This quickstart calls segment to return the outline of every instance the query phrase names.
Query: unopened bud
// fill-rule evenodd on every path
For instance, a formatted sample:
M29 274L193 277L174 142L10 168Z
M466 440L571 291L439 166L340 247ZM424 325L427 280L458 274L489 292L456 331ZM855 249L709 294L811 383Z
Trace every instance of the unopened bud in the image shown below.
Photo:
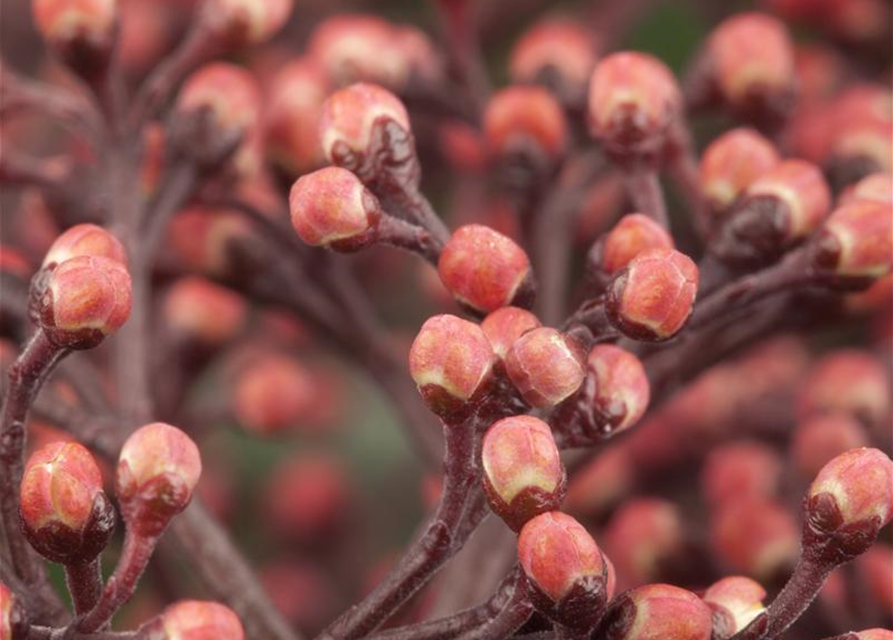
M893 267L893 219L889 203L866 200L860 200L842 206L833 212L824 225L818 244L815 260L820 267L840 276L876 278L890 272Z
M779 153L771 142L752 129L740 128L725 133L714 140L704 151L700 165L700 178L701 190L708 199L714 211L721 212L729 208L751 184L774 168L780 161Z
M719 558L734 571L740 572L760 580L774 580L784 571L789 570L798 557L800 546L800 538L796 521L789 510L776 502L764 499L744 499L728 502L715 514L711 527L711 543Z
M617 433L633 425L641 418L648 406L650 397L650 385L642 363L634 354L614 345L603 344L592 347L587 358L588 373L593 377L594 387L592 399L592 409L596 424L601 425L612 433Z
M80 256L99 256L116 261L126 266L127 259L123 245L110 233L103 228L93 224L78 224L68 229L57 238L45 256L42 266L45 268L60 264L69 259Z
M32 10L36 25L42 36L75 71L82 75L93 73L106 67L112 52L118 14L117 0L32 0Z
M800 472L807 478L814 478L825 465L838 455L850 450L866 446L868 442L866 431L856 418L844 413L817 414L802 421L794 432L791 447L791 453Z
M650 640L659 638L663 640L710 640L713 628L712 615L709 607L692 592L667 584L648 584L623 594L612 606L605 636L606 640Z
M538 22L519 38L512 51L509 65L512 81L518 83L538 82L545 85L563 99L572 103L579 103L585 95L586 86L596 62L596 52L592 36L584 27L569 20L554 19Z
M259 434L269 435L296 425L302 418L306 419L310 414L315 395L315 386L309 373L291 358L272 355L260 359L245 368L236 382L234 409L237 419L247 430Z
M701 486L708 503L715 509L731 501L744 498L763 499L772 497L778 488L782 469L782 461L775 449L759 442L739 441L721 446L711 451L705 462L701 478Z
M681 553L683 542L683 520L678 508L675 504L666 500L654 498L637 498L626 502L615 512L605 531L605 546L616 566L621 580L627 585L639 585L660 577L668 562Z
M544 408L555 406L574 394L580 387L585 376L584 353L580 345L574 338L548 326L527 331L514 343L505 358L505 365L507 374L526 402L533 407Z
M239 47L251 44L255 44L268 40L287 22L292 10L293 0L206 0L202 17L224 44L231 47Z
M240 332L246 324L248 311L244 299L234 292L198 276L187 276L174 283L168 291L164 301L164 317L168 327L175 336L204 346L213 347L222 346Z
M241 622L234 612L224 605L212 602L190 600L178 602L166 608L162 616L162 624L164 635L164 640L208 640L212 638L219 640L244 640L244 632Z
M257 83L250 73L241 67L226 63L211 63L200 68L187 79L177 98L176 110L182 114L196 114L206 111L213 119L214 126L231 135L244 137L251 129L255 128L259 121L262 101Z
M487 315L481 324L481 328L488 339L496 356L500 359L504 359L512 346L522 335L531 330L542 326L539 320L532 312L516 307L502 307Z
M498 156L505 156L515 153L538 152L553 161L565 151L568 135L564 112L550 92L541 87L519 85L503 89L492 97L484 114L484 133L490 149Z
M703 595L703 600L721 613L725 624L723 637L728 637L741 630L766 610L763 601L767 594L764 588L757 582L749 578L741 576L730 576L722 579L710 586Z
M634 213L623 216L601 241L595 244L589 261L594 268L608 275L612 275L624 268L639 254L650 249L675 249L672 237L663 226L644 214Z

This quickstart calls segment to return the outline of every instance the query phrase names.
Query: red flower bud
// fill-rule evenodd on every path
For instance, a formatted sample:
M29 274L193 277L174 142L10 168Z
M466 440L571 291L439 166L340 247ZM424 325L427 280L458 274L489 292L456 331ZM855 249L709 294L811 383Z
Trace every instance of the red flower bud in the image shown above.
M784 160L774 168L751 184L746 193L746 198L751 201L762 197L775 198L786 206L785 218L785 239L794 239L804 237L813 231L827 214L830 206L830 192L821 172L815 165L801 160Z
M337 164L336 158L345 151L363 155L369 148L373 128L377 123L391 120L407 132L411 131L408 114L402 102L393 94L379 86L373 84L357 83L335 92L324 103L320 129L323 151L330 161Z
M724 445L711 451L707 456L701 477L701 486L708 503L714 508L718 508L725 504L737 499L751 498L755 499L770 498L776 493L780 480L782 468L782 462L778 453L773 448L758 442L740 441Z
M68 229L56 239L44 258L43 264L44 268L60 264L69 259L80 256L98 256L119 262L126 267L127 259L123 245L110 233L103 228L93 224L79 224Z
M289 63L275 76L270 87L269 107L265 114L265 152L275 165L283 170L290 177L295 177L321 165L323 158L319 127L324 102L328 92L328 83L319 67L310 59L304 58Z
M621 596L618 603L612 605L611 621L607 627L606 640L651 640L659 638L663 640L707 640L711 638L713 626L710 608L694 594L686 590L667 584L649 584L635 589Z
M605 531L605 546L617 567L619 577L624 584L633 586L642 584L659 577L668 562L681 552L683 541L682 518L676 505L669 501L653 498L636 498L626 502L615 512Z
M796 521L790 511L774 501L744 499L726 503L714 516L711 526L711 543L719 558L732 569L761 580L771 580L792 567L799 554L800 546L800 537Z
M208 640L212 638L223 640L244 640L244 633L241 622L234 612L225 606L214 602L188 600L178 602L166 608L162 616L162 623L164 634L164 640Z
M424 323L412 345L409 356L410 373L425 400L434 412L441 416L448 416L474 403L488 391L495 355L484 333L478 325L451 315L439 315L431 318Z
M893 463L885 453L877 449L863 447L846 452L838 456L825 465L816 477L807 495L808 504L825 495L830 496L839 512L838 526L854 524L861 521L877 519L877 528L885 525L893 515Z
M795 74L793 45L784 23L770 16L758 13L744 13L727 18L710 35L707 46L717 85L726 101L735 108L742 109L757 107L776 109L786 107L792 99L796 79Z
M500 359L504 359L512 346L522 335L531 330L542 326L539 320L532 312L516 307L502 307L487 315L481 324L481 328L489 341L496 356Z
M237 380L234 397L234 410L236 417L245 428L257 434L270 435L296 425L300 420L308 418L316 393L315 384L310 374L293 359L282 356L271 355L262 358L244 368Z
M89 68L94 63L105 64L112 48L118 14L116 0L32 0L32 10L34 19L41 36L67 60L80 69L96 71Z
M639 254L620 272L615 276L609 288L606 308L612 324L625 334L639 340L658 341L670 338L682 328L692 311L698 284L698 269L692 260L680 252L670 249L652 249Z
M140 535L153 536L161 533L172 517L184 510L188 505L201 474L202 463L198 449L195 444L184 432L168 424L157 422L142 426L128 438L121 451L116 476L116 491L121 505L123 517L129 527Z
M295 230L305 243L315 246L330 246L336 250L351 251L363 248L374 242L381 213L380 205L377 199L351 171L337 167L327 167L301 177L293 185L290 196L291 221Z
M888 87L878 85L860 84L852 87L839 96L832 105L830 114L825 117L831 121L824 126L830 129L830 136L827 162L837 184L848 184L876 171L889 172L893 166L893 143L890 133L893 117L891 110L893 95Z
M855 635L856 640L893 640L893 630L877 628L856 632Z
M846 414L837 414L817 415L806 419L800 423L794 433L790 451L803 477L814 478L824 466L836 456L852 449L867 446L868 440L864 428L856 419Z
M542 514L532 519L523 527L518 538L518 557L524 572L530 583L535 606L554 619L576 626L584 626L590 619L601 615L605 601L612 596L609 586L611 579L609 574L613 572L595 541L583 526L570 516L557 511ZM599 582L602 586L597 592L593 589Z
M532 148L551 159L555 159L563 154L567 144L568 132L564 112L559 104L549 91L540 87L519 85L506 88L493 95L484 113L484 132L488 145L494 154L502 156L525 151Z
M614 505L632 489L635 481L633 463L624 448L620 446L613 446L599 452L594 460L575 474L569 485L566 502L566 510L572 513L598 517Z
M199 207L190 207L177 214L170 226L168 237L175 254L186 268L210 275L226 275L232 264L230 252L232 246L245 238L251 233L250 224L241 214L226 210L216 210Z
M287 22L292 10L293 0L207 0L203 8L203 19L226 45L236 47L259 43L269 39Z
M38 308L42 327L52 341L61 347L75 349L85 349L95 347L107 336L117 331L129 317L131 309L131 279L126 269L120 262L99 256L84 255L70 259L58 265L51 273L39 299Z
M262 102L259 89L253 76L242 67L226 63L210 63L198 69L186 81L178 96L176 110L183 114L193 114L206 111L214 118L214 125L224 131L243 137L259 123Z
M455 231L439 257L438 270L442 281L458 301L476 310L487 313L504 306L521 303L526 306L532 296L532 281L530 263L524 250L507 237L483 225L472 224L461 227Z
M775 168L780 161L779 153L771 142L752 129L740 128L726 132L714 140L705 150L702 156L700 166L700 176L701 190L710 202L715 211L725 211L755 181Z
M333 457L317 454L311 457L306 455L288 460L275 470L266 488L266 507L270 520L277 531L287 538L311 539L330 534L343 520L350 507L350 487L348 478L341 463Z
M638 421L647 409L650 397L650 386L642 362L633 354L615 345L603 344L592 347L587 358L587 366L594 383L593 409L597 422L609 426L612 433L616 433L629 427Z
M645 154L656 155L664 145L668 129L680 112L682 100L677 83L670 70L659 60L649 55L635 52L619 52L606 57L597 64L590 81L588 113L590 130L593 136L599 139L613 155L622 157Z
M594 266L610 276L624 268L639 254L650 249L675 249L672 237L665 228L649 217L638 213L624 215L593 249Z
M566 478L560 456L548 424L532 416L515 416L496 421L483 436L482 461L484 473L484 484L491 507L513 530L518 531L534 516L559 508L565 492Z
M102 490L102 475L92 456L86 448L76 442L54 442L36 451L27 462L20 489L21 513L24 530L32 546L51 561L67 564L93 560L105 547L113 531L115 519L113 507Z
M0 582L0 639L5 640L14 640L26 636L28 627L24 611L16 597L6 585Z
M515 341L505 358L505 365L507 374L526 402L533 407L544 408L555 406L576 392L585 378L584 353L578 342L572 337L552 328L544 327L528 331Z
M242 297L230 290L198 276L188 276L178 280L169 289L164 301L164 317L168 327L177 337L211 347L224 345L243 329L247 320L247 310L245 301Z
M805 379L798 397L798 414L803 417L826 413L850 413L871 426L880 424L888 415L891 404L890 378L886 369L872 354L854 349L842 349L829 354L816 363Z
M824 225L818 244L816 260L821 267L828 269L841 276L878 277L890 272L893 267L893 217L890 210L890 204L875 201L861 200L844 205L833 212Z
M840 196L838 202L840 206L863 200L890 204L893 203L893 176L882 173L874 173L867 176L854 185L846 189Z
M592 36L584 27L570 20L554 19L537 22L517 40L510 57L510 75L513 82L518 83L541 82L563 98L575 103L583 98L588 80L596 63L596 52Z
M724 631L731 635L743 629L766 609L762 601L767 595L765 590L760 584L749 578L741 576L733 576L724 578L710 586L703 595L703 600L723 613L727 626Z

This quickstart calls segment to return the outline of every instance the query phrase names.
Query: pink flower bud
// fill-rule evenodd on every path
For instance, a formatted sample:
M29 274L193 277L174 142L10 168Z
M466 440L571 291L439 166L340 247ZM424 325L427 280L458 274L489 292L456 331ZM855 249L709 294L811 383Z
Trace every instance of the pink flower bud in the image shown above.
M884 203L890 205L893 201L893 177L888 174L880 173L874 173L867 176L854 185L846 189L841 195L839 199L839 205L844 205L863 200Z
M184 210L175 217L170 226L168 237L173 252L186 268L210 275L226 275L232 267L231 247L250 236L251 231L250 224L241 214L227 210L216 210L195 206Z
M682 516L675 504L666 500L653 498L636 498L626 502L615 512L604 533L605 546L617 568L619 577L624 584L635 586L660 577L668 562L681 552L683 541Z
M634 52L619 52L606 57L597 64L590 81L588 113L590 130L593 136L600 140L612 154L622 156L646 154L654 155L661 150L671 123L677 118L681 108L682 99L677 83L670 70L658 59L646 54Z
M606 308L613 325L627 335L639 340L658 341L670 338L682 328L692 312L698 284L698 269L692 260L680 252L670 249L652 249L639 254L626 267L615 276L609 288Z
M665 228L647 216L637 213L623 216L595 247L598 255L596 266L606 274L611 275L624 268L639 254L650 249L675 249L672 237Z
M320 129L323 150L326 157L336 165L338 156L346 152L363 155L369 149L373 128L376 124L391 120L407 132L411 131L408 115L404 106L398 98L384 88L374 84L356 83L334 93L324 103Z
M813 503L825 496L829 496L839 512L831 525L837 527L875 519L877 528L883 526L893 517L893 463L885 453L877 449L864 447L846 452L838 456L825 465L816 477L807 495L808 504Z
M864 427L854 418L846 414L839 413L814 416L801 421L794 433L791 448L791 452L798 468L805 478L814 478L825 465L836 456L852 449L867 446L868 440Z
M711 451L707 456L701 477L701 486L708 503L714 508L718 508L725 504L738 499L751 498L755 499L770 498L775 495L781 478L782 462L778 453L773 448L758 442L740 441L724 445Z
M343 466L338 459L320 454L304 455L287 460L273 472L265 492L266 511L275 530L288 539L307 540L329 535L344 521L346 513L350 510L350 483Z
M488 314L481 324L481 328L488 339L496 356L500 359L504 359L512 346L522 335L531 330L541 327L540 321L532 312L516 307L502 307Z
M126 269L120 262L99 256L84 255L73 258L60 264L52 271L38 302L40 321L43 329L54 343L62 347L74 349L85 349L95 347L107 336L117 331L128 319L131 309L131 279Z
M711 544L718 557L733 570L761 580L773 580L782 572L790 569L798 557L800 549L800 536L796 521L788 509L773 501L746 499L726 503L714 516L711 526Z
M731 635L743 629L758 616L766 610L763 601L767 594L764 588L757 582L749 578L741 576L734 576L724 578L710 586L703 595L703 600L723 613L728 626L725 630L727 634Z
M304 58L289 63L275 76L270 87L269 107L265 114L265 152L275 165L280 168L290 177L296 177L322 165L323 156L319 128L323 105L328 92L328 83L321 70L312 60Z
M748 202L755 203L761 200L771 199L783 205L783 232L784 240L789 241L803 238L817 228L829 211L831 198L830 191L819 168L805 161L793 159L783 161L750 185L745 194L745 207Z
M855 634L856 640L893 640L893 630L878 628L875 628L857 632Z
M612 596L608 586L611 581L609 573L613 573L595 541L583 526L570 516L556 511L541 514L530 520L522 529L518 538L518 555L521 566L533 589L531 595L537 608L566 624L585 625L591 616L600 616L606 600ZM593 594L593 588L601 582L601 589Z
M54 442L36 451L27 462L20 489L20 499L22 522L29 541L40 553L52 561L68 564L73 562L82 563L93 559L104 549L114 528L114 510L102 490L102 475L92 456L86 448L76 442Z
M518 85L503 89L493 96L488 104L484 114L484 133L488 144L493 153L498 156L503 156L513 153L523 152L531 147L551 159L561 156L565 149L568 136L567 125L562 108L549 91L540 87L527 85Z
M893 166L893 141L889 135L893 117L891 110L893 95L889 88L881 85L856 84L836 98L826 119L830 118L830 124L825 124L830 130L830 137L827 162L836 182L847 184L876 171L889 172Z
M44 258L43 264L44 268L60 264L69 259L80 256L98 256L119 262L126 267L127 259L123 245L111 234L103 228L93 224L80 224L72 227L67 230L57 238Z
M188 505L201 474L202 465L199 451L195 444L184 432L168 424L157 422L142 426L128 438L121 451L116 476L116 490L127 525L141 535L152 536L160 534L173 516L184 510Z
M686 590L667 584L649 584L635 589L621 596L618 603L612 603L611 620L607 628L606 640L653 640L659 638L663 640L710 640L713 628L712 615L709 607L694 594Z
M207 0L203 8L203 19L226 45L236 47L259 43L270 39L287 22L292 10L293 0Z
M454 232L441 254L438 265L438 270L442 281L458 301L476 310L487 313L501 307L519 303L524 307L532 296L532 284L530 262L524 250L507 237L483 225L473 224L461 227Z
M559 96L576 102L585 95L586 86L596 62L596 52L592 36L584 27L570 20L553 19L538 22L524 33L515 43L509 62L511 80L516 83L540 82L555 90Z
M297 180L292 188L290 196L291 221L295 230L305 243L315 246L329 246L340 251L351 251L363 248L374 242L381 213L379 202L375 197L351 171L337 167L327 167L305 175Z
M715 211L725 211L755 181L775 168L780 161L779 153L771 142L752 129L738 128L727 132L715 139L705 150L702 156L700 166L700 183L703 194L707 197Z
M754 13L744 13L727 18L711 33L707 45L717 84L726 101L734 107L743 108L756 104L772 107L780 103L788 103L792 99L795 83L794 54L793 45L784 23L766 14Z
M225 606L214 602L187 600L178 602L166 608L162 616L162 623L164 634L164 640L207 640L214 638L221 640L244 640L244 633L241 622L234 612Z
M828 269L841 276L878 277L890 272L893 267L893 215L891 215L890 204L875 201L863 200L844 205L834 211L825 224L820 236L816 261L821 267Z
M6 585L0 582L0 639L5 640L11 640L27 636L27 622L25 618L25 613L16 597Z
M451 315L439 315L431 318L424 323L412 345L409 356L410 373L424 399L432 410L440 416L449 416L473 404L487 392L492 376L494 357L492 348L484 333L478 325Z
M484 485L492 508L513 530L518 531L533 517L545 512L555 510L560 506L566 487L566 475L548 423L531 416L513 416L495 422L484 435L482 449L482 461L484 473Z
M221 346L234 337L245 327L247 320L247 310L245 301L242 297L230 290L203 278L195 276L187 276L174 283L168 291L164 301L163 314L168 327L177 337L210 347Z
M650 385L643 366L638 357L622 348L607 344L601 344L592 348L587 358L587 368L594 382L593 410L598 423L608 425L612 433L621 431L636 423L641 418L648 406L650 397Z
M584 353L578 342L572 337L552 328L544 327L528 331L515 341L505 358L505 365L507 374L526 402L533 407L544 408L555 406L576 392L585 378Z
M635 482L635 471L630 457L622 446L612 446L598 453L594 460L576 473L569 484L566 502L566 511L576 514L597 517L603 514L632 490Z
M183 114L193 114L206 111L213 117L215 126L234 135L245 136L250 130L255 128L259 122L262 102L259 89L253 76L243 68L232 64L218 62L207 64L196 71L187 79L177 98L176 110Z
M112 46L117 18L117 0L32 0L33 17L41 36L56 48L61 50L63 57L73 57L79 49L91 59L98 54L104 60L109 54Z
M850 413L871 426L880 424L889 414L891 403L890 377L887 370L873 354L853 349L842 349L825 356L811 369L801 387L798 399L798 414L803 417L826 413Z
M309 373L291 358L275 355L261 358L243 369L236 383L234 402L235 416L242 425L251 432L264 435L271 435L293 426L309 416L316 392L314 381Z

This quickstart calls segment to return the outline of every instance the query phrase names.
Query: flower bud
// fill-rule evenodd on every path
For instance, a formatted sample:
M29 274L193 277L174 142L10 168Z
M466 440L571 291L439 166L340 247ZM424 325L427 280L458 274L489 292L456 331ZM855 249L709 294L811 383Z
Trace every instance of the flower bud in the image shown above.
M409 356L410 373L425 401L433 411L442 417L449 416L467 408L485 395L491 382L494 357L492 348L484 333L478 325L451 315L439 315L431 318L424 323L412 345Z
M216 210L197 206L193 206L182 211L175 216L170 225L168 237L173 252L186 269L216 276L228 275L235 262L232 257L233 247L250 237L251 231L250 223L239 213L228 210Z
M259 89L253 76L243 68L232 64L218 62L207 64L196 71L187 79L177 98L176 111L181 114L199 114L205 112L212 118L214 127L233 135L245 137L250 130L255 128L259 122L262 102Z
M593 396L591 400L595 423L613 433L622 431L634 424L641 418L648 406L650 397L650 385L641 361L633 354L619 347L607 343L592 347L587 358L587 369L594 383Z
M205 0L202 18L224 44L230 47L241 47L246 45L260 43L269 39L282 28L289 18L292 10L293 0Z
M592 36L584 27L570 20L553 19L538 22L524 33L516 42L510 56L510 77L514 83L528 83L537 82L545 85L565 101L576 103L581 102L585 94L586 86L596 62L596 52Z
M635 52L619 52L606 57L597 64L590 82L588 112L590 132L605 145L607 151L616 159L645 156L654 157L663 149L668 130L681 111L682 98L678 85L670 70L659 60L649 55Z
M188 505L201 474L202 463L198 449L195 444L184 432L168 424L157 422L142 426L128 438L121 451L116 476L116 490L121 506L123 517L130 529L143 536L156 536L162 532L172 517L184 510Z
M612 604L605 635L606 640L650 640L659 638L663 640L710 640L713 628L712 615L709 607L694 594L684 589L667 584L650 584L637 588L622 595Z
M20 489L20 504L23 527L31 545L50 561L66 564L82 564L93 559L105 548L114 529L115 515L112 505L102 490L102 475L92 456L86 448L76 442L54 442L36 451L27 462Z
M779 153L772 143L754 130L745 128L738 128L727 132L715 139L705 150L702 156L700 166L700 180L701 190L710 203L714 211L719 212L726 211L752 183L775 168L780 161Z
M624 268L639 254L650 249L675 249L672 237L665 228L649 217L638 213L624 215L601 241L594 245L590 261L595 268L608 275L612 275Z
M260 359L244 368L236 383L234 402L234 413L240 424L253 433L267 435L283 431L309 416L316 392L314 382L310 374L290 357L271 355Z
M855 640L893 640L893 630L880 628L875 628L862 631L855 632Z
M857 84L842 93L831 106L829 114L825 116L825 126L830 128L826 161L833 184L840 186L851 184L872 173L879 171L889 173L893 167L893 143L890 133L893 117L891 110L893 95L888 87L879 85Z
M793 45L784 24L776 18L761 13L745 13L733 16L722 22L710 35L707 45L708 54L714 71L716 84L727 103L736 111L763 116L777 117L783 115L792 102L796 80L795 74Z
M893 177L887 174L881 173L874 173L867 176L854 185L846 189L839 199L839 205L844 205L863 200L885 203L889 206L893 201Z
M795 519L789 510L776 502L770 500L745 498L741 500L727 502L714 515L710 530L711 545L719 558L734 571L743 573L761 581L770 581L792 568L800 549L800 537Z
M557 511L542 513L525 524L518 538L518 555L521 566L528 580L534 606L551 618L571 626L585 627L592 624L602 614L605 603L612 595L609 589L610 578L609 573L613 573L595 541L581 524L572 517Z
M682 551L683 533L682 517L677 506L667 500L652 498L637 498L625 502L614 514L606 528L604 543L618 570L618 574L624 584L636 586L660 577L669 562Z
M70 259L58 265L50 274L45 288L41 287L40 296L37 305L41 326L52 342L60 347L72 349L86 349L95 347L107 336L117 331L128 319L131 309L131 279L126 269L120 262L99 256L84 255Z
M241 622L235 613L224 605L213 602L188 600L178 602L166 608L162 616L162 624L164 635L164 640L206 640L212 638L216 638L220 640L244 640L244 633Z
M32 0L32 8L34 20L41 35L76 72L83 74L96 72L96 67L104 68L111 54L114 42L118 13L116 0Z
M16 597L6 585L0 582L0 639L5 640L15 640L27 636L28 626L25 617L25 612Z
M409 117L403 104L396 96L378 85L362 83L357 83L331 94L323 106L323 113L320 123L320 135L325 156L334 164L340 164L337 159L347 153L364 155L369 149L374 127L380 123L391 121L408 133L410 129Z
M515 416L496 421L483 436L482 457L484 485L491 507L513 530L518 531L533 517L545 512L558 509L563 499L566 487L566 477L559 453L548 424L532 416Z
M507 374L526 402L532 407L545 408L555 406L576 392L580 387L585 376L583 349L574 338L548 326L529 331L516 340L506 355L505 364Z
M481 324L481 328L489 341L497 358L504 359L512 346L522 335L531 330L542 326L539 320L532 312L516 307L502 307L488 314Z
M180 279L171 286L166 295L163 308L166 325L174 335L181 339L210 347L222 346L234 337L245 327L248 313L244 299L232 291L203 278L195 276L188 276Z
M854 349L842 349L831 353L816 363L803 382L798 399L798 414L803 417L826 413L848 413L855 416L870 426L879 425L889 414L891 403L890 377L887 370L873 354Z
M78 224L68 229L57 238L45 256L42 266L45 268L60 264L72 258L80 256L98 256L119 262L126 267L127 259L123 245L110 233L103 228L93 224Z
M713 509L737 499L766 499L774 496L779 485L782 471L782 461L774 448L755 441L740 441L724 445L712 450L707 456L701 476L701 486L708 503Z
M614 277L608 289L606 309L613 325L625 334L638 340L655 341L665 340L676 334L684 325L692 311L697 291L698 279L698 269L692 260L680 252L670 249L652 249L639 254L621 271Z
M824 466L836 456L852 449L867 446L868 439L863 426L854 418L842 412L822 415L816 415L802 421L794 432L791 447L791 453L800 472L807 478L814 478Z
M818 243L815 260L820 267L842 276L875 278L890 272L893 267L893 217L890 210L890 204L875 201L863 200L844 205L833 212L824 225Z
M286 461L274 471L265 491L267 514L275 530L287 539L305 540L319 538L331 534L344 520L346 514L350 509L350 489L349 480L339 459L319 454L311 456L305 454Z
M566 510L574 514L598 517L604 514L632 490L635 483L635 474L634 465L627 451L621 446L613 446L600 451L594 459L576 473L569 484L566 502Z
M833 459L822 468L807 493L806 502L807 521L804 536L804 547L809 551L815 542L820 545L831 537L835 538L834 554L841 554L846 558L863 553L873 542L878 530L893 518L893 461L883 452L877 449L863 447L846 452Z
M352 251L362 249L375 241L381 210L377 199L351 171L337 167L327 167L301 177L293 185L290 196L291 221L295 230L304 242L313 246L328 246L341 251Z
M725 626L723 630L727 633L721 637L728 637L743 629L766 609L762 601L767 595L765 589L757 582L749 578L741 576L733 576L724 578L716 582L707 589L702 598L706 603L722 614Z
M455 231L441 253L438 264L438 269L442 282L458 301L475 310L486 313L507 305L528 306L533 296L533 288L530 263L524 250L507 237L483 225L472 224L461 227Z
M538 152L553 160L561 156L565 150L568 136L567 125L562 108L549 91L540 87L518 85L503 89L492 97L484 113L484 132L488 145L496 156L505 156L514 153L523 153L528 150Z

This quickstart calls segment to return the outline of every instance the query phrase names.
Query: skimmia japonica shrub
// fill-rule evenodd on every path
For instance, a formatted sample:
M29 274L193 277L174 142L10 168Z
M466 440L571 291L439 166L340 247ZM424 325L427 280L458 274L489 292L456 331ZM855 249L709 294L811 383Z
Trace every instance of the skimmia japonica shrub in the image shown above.
M23 0L4 3L0 106L0 362L4 371L0 420L0 640L501 640L891 640L893 636L893 389L893 116L890 0L758 0L721 2L442 0L369 3L310 0Z

